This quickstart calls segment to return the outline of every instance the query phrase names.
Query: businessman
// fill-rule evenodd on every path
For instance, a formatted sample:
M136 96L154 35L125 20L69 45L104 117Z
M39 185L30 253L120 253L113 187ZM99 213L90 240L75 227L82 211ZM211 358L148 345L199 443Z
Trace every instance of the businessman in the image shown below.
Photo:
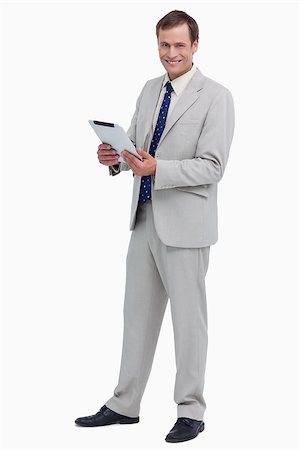
M146 82L136 102L136 109L127 133L142 157L142 161L125 150L121 153L125 161L120 162L116 151L107 144L101 144L98 148L99 163L109 166L109 175L115 176L123 171L133 171L133 189L130 222L131 235L126 260L126 280L124 306L123 348L118 382L113 394L96 414L75 419L75 423L82 426L100 426L118 423L125 424L138 422L141 400L150 374L158 338L167 303L170 298L175 347L176 367L174 398L177 405L177 420L164 440L168 442L180 442L195 438L204 428L204 415L206 404L203 394L208 339L205 277L208 269L210 246L216 243L218 238L217 215L217 189L227 163L234 130L234 106L231 92L223 85L205 76L195 65L192 58L198 48L199 36L198 26L194 19L182 11L174 10L164 16L156 25L156 30L159 58L165 70L165 74Z

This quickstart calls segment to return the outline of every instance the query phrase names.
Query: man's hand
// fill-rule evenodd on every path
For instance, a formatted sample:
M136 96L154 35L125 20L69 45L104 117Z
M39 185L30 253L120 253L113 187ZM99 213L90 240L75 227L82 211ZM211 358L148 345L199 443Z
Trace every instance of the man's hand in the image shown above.
M108 144L103 143L98 146L98 152L97 150L98 158L99 162L104 165L109 166L113 165L118 164L119 154Z
M136 157L126 150L122 151L122 156L124 160L129 166L132 170L134 174L140 176L155 175L156 167L156 160L151 155L140 148L137 148L137 152L143 157L142 161Z

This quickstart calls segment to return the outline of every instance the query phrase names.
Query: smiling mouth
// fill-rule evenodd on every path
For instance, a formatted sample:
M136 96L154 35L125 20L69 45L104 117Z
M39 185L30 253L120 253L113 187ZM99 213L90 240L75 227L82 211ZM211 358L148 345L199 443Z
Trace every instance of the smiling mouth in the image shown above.
M182 61L183 60L177 60L173 61L165 60L170 66L174 66Z

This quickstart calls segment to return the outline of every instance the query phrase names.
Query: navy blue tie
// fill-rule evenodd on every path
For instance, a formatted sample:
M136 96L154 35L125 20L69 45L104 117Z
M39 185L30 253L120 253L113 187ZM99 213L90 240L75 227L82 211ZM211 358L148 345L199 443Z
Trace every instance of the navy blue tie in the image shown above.
M166 92L160 108L160 110L156 126L151 143L149 151L150 155L154 157L159 141L165 127L168 111L171 99L171 93L173 90L171 83L168 81L165 86L166 86ZM141 186L139 196L139 203L142 204L151 198L151 175L147 175L142 177L141 182Z

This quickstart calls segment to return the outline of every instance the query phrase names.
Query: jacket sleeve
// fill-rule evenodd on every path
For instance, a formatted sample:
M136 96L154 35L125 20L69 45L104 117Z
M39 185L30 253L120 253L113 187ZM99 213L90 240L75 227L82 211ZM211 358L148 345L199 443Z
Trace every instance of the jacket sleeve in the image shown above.
M156 172L153 181L155 190L175 187L180 186L196 186L204 184L210 184L219 182L223 175L227 162L234 131L234 105L231 92L227 88L222 87L213 100L208 110L202 130L196 148L195 158L182 160L165 160L157 159Z
M136 102L136 108L133 116L131 122L130 126L126 132L129 137L135 146L136 138L136 126L139 109L141 100L145 87L147 83L146 83L142 89L140 93ZM124 162L119 162L119 163L115 165L109 166L109 175L115 176L116 175L120 173L121 171L130 170L130 168L128 164Z

